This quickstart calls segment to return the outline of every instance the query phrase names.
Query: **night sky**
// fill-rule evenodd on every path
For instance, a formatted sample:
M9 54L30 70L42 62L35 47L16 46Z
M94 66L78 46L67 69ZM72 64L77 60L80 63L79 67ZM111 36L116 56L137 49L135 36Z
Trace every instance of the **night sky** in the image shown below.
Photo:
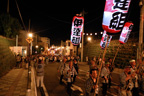
M105 4L105 0L101 0L91 1L85 0L88 2L83 2L83 5L81 2L75 1L68 1L68 2L60 0L61 1L57 1L37 0L17 0L25 25L28 29L28 23L30 18L31 22L31 31L36 33L40 35L40 36L44 36L50 38L51 42L51 44L60 45L60 41L70 39L71 29L72 19L75 14L80 13L84 9L86 13L85 16L85 26L84 26L86 34L87 33L93 33L103 31L102 26L103 11L104 9ZM139 18L140 13L139 4L139 0L132 0L129 10L129 13L126 21L132 21L134 24L133 32L134 32L139 30L139 24L140 16ZM22 23L21 21L16 7L15 0L10 0L10 15L19 19L20 21L20 23ZM7 0L0 0L0 14L2 13L6 13L7 4ZM79 6L82 5L84 6Z

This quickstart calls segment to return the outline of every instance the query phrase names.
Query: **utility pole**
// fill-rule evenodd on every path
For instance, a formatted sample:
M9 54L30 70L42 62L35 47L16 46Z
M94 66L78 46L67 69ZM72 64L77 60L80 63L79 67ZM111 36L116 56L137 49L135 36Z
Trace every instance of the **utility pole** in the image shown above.
M83 36L84 30L84 24L83 26L83 30L82 35L82 39L81 52L81 62L83 62L83 49L84 45L83 47L84 43L84 34ZM81 13L83 17L83 19L85 14L86 14L84 10L84 8L82 12L83 13Z
M9 15L9 0L8 0L7 5L7 12Z
M28 31L30 32L30 26L31 20L29 18L29 27Z
M32 55L32 43L33 45L32 41L30 45L30 49L29 52L30 50L30 55ZM29 18L29 27L28 32L32 31L30 29L31 20Z
M143 45L143 38L144 24L144 0L141 0L139 5L140 7L140 24L139 37L139 44L138 48L139 46L138 51L138 59L142 59L141 56L142 58Z

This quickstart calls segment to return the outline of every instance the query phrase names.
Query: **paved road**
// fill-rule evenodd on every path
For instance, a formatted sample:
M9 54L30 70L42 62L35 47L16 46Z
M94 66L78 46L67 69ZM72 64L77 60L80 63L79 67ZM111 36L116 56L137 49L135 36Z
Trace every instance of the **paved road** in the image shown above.
M59 83L59 78L60 76L58 72L57 73L57 69L59 65L59 63L57 62L52 62L48 64L47 66L46 64L45 71L44 83L46 88L49 95L50 96L68 96L68 94L66 92L66 82L64 79L65 84L61 85ZM78 78L76 78L76 82L74 84L72 88L73 91L72 96L84 96L85 91L84 87L85 88L84 86L85 82L89 75L88 73L89 69L89 66L86 64L79 64L79 69L80 67L79 74ZM113 81L114 79L112 86L108 91L108 96L117 96L118 91L117 87L118 83L118 78L117 74L112 74L113 76ZM144 96L144 94L141 94L141 96Z
M50 96L68 96L66 92L66 86L62 85L59 84L59 81L57 75L58 77L57 68L59 64L57 63L49 63L47 66L46 64L45 71L44 83L49 95Z

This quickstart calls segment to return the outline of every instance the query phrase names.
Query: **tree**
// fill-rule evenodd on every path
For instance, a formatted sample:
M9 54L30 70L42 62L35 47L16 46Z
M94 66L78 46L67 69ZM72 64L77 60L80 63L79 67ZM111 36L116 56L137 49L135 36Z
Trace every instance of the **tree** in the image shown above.
M17 18L12 17L8 14L1 14L0 17L0 34L9 38L13 38L17 35L18 35L20 30L22 29L21 25L18 20Z

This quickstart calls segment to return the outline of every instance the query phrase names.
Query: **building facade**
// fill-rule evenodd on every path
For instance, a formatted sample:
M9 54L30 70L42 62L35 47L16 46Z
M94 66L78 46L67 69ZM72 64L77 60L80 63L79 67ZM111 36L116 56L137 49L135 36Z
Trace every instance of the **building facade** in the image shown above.
M66 42L61 41L61 46L65 47L64 48L63 53L62 51L63 55L68 55L66 56L71 55L76 56L77 54L77 46L74 46L71 42L70 40L66 40Z

